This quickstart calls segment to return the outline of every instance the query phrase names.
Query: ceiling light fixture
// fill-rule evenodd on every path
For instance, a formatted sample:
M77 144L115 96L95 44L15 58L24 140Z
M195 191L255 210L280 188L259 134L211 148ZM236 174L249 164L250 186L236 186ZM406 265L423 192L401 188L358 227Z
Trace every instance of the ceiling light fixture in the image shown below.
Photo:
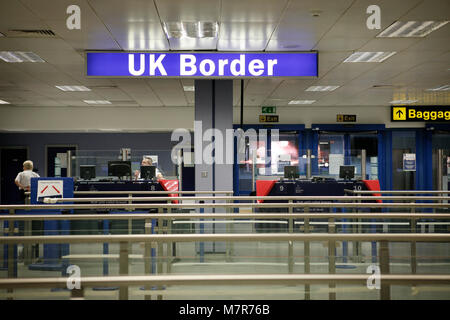
M387 59L396 53L397 52L356 52L352 54L348 57L348 58L343 61L345 62L381 62Z
M416 102L419 100L394 100L389 102L392 104L411 104Z
M313 92L322 91L333 91L340 87L341 86L310 86L304 91L315 91Z
M194 92L195 90L195 86L183 86L184 91Z
M440 28L449 22L447 21L410 21L406 22L396 21L386 29L376 36L379 37L424 37L434 31Z
M0 51L0 59L4 60L6 62L11 63L32 62L45 62L43 59L36 54L32 52L10 51Z
M111 102L106 100L84 100L82 101L88 104L100 105L104 105L111 104Z
M92 90L84 86L70 86L72 85L57 86L59 85L55 86L55 87L63 91L90 91Z
M99 131L110 132L120 132L123 130L121 129L114 129L110 128L112 129L108 128L100 128Z
M436 88L426 89L426 91L450 91L450 85L443 85L443 86Z
M292 105L301 105L312 104L317 101L315 100L292 100L287 104Z
M184 21L179 22L163 22L163 28L168 38L217 38L218 34L219 27L218 22L196 21L197 22Z
M9 102L2 100L0 100L0 104L11 104Z

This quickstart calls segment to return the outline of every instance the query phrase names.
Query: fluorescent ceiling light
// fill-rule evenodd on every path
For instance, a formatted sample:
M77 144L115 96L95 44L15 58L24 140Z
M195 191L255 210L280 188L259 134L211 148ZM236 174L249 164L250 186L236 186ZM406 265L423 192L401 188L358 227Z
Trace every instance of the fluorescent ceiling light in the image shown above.
M112 129L106 128L102 128L100 129L99 130L99 131L112 132L118 132L123 130L121 129Z
M0 51L0 59L5 60L3 61L11 63L30 62L46 62L36 54L32 52L9 51Z
M411 21L405 22L397 21L380 33L377 37L424 37L434 31L438 29L448 23L448 21Z
M315 102L317 100L292 100L287 104L292 105L300 105L311 104Z
M84 86L73 86L67 85L65 86L54 86L57 88L63 91L90 91L92 90Z
M11 104L9 102L2 100L0 100L0 104Z
M425 91L450 91L450 85L446 85L436 88L428 89Z
M417 102L419 100L394 100L389 102L392 104L409 104Z
M82 101L88 104L92 104L101 105L111 104L111 102L106 100L84 100Z
M163 22L163 27L166 34L168 38L216 38L218 34L219 27L217 22L212 22L200 21L196 22L183 21L179 22Z
M307 91L332 91L340 87L341 86L310 86L310 87L305 90Z
M195 91L195 86L183 86L184 91Z
M344 62L381 62L385 60L395 54L397 52L355 52L347 58Z

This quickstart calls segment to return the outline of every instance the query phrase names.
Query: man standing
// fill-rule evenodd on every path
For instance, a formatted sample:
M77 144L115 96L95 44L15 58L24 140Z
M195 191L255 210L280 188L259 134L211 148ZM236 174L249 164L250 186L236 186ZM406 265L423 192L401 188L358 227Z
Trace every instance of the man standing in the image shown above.
M30 160L28 160L23 163L23 171L19 173L15 179L15 183L18 187L19 188L21 201L23 201L24 203L25 197L25 191L30 191L30 186L31 178L36 177L40 177L38 173L33 172L33 162Z

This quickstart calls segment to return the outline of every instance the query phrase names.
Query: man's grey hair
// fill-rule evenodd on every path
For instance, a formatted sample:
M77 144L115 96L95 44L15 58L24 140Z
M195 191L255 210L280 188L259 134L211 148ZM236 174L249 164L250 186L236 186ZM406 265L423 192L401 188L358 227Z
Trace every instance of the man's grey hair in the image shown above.
M28 170L32 170L33 168L33 162L31 160L27 160L23 163L23 167Z

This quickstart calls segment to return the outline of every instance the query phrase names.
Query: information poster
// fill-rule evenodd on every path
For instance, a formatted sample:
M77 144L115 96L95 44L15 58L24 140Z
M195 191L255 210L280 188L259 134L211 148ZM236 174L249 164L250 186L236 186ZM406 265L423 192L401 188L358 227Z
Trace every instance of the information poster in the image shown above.
M63 180L38 180L37 187L37 200L38 202L42 202L44 198L63 198Z
M403 154L403 171L416 171L416 154L414 153L407 153Z

